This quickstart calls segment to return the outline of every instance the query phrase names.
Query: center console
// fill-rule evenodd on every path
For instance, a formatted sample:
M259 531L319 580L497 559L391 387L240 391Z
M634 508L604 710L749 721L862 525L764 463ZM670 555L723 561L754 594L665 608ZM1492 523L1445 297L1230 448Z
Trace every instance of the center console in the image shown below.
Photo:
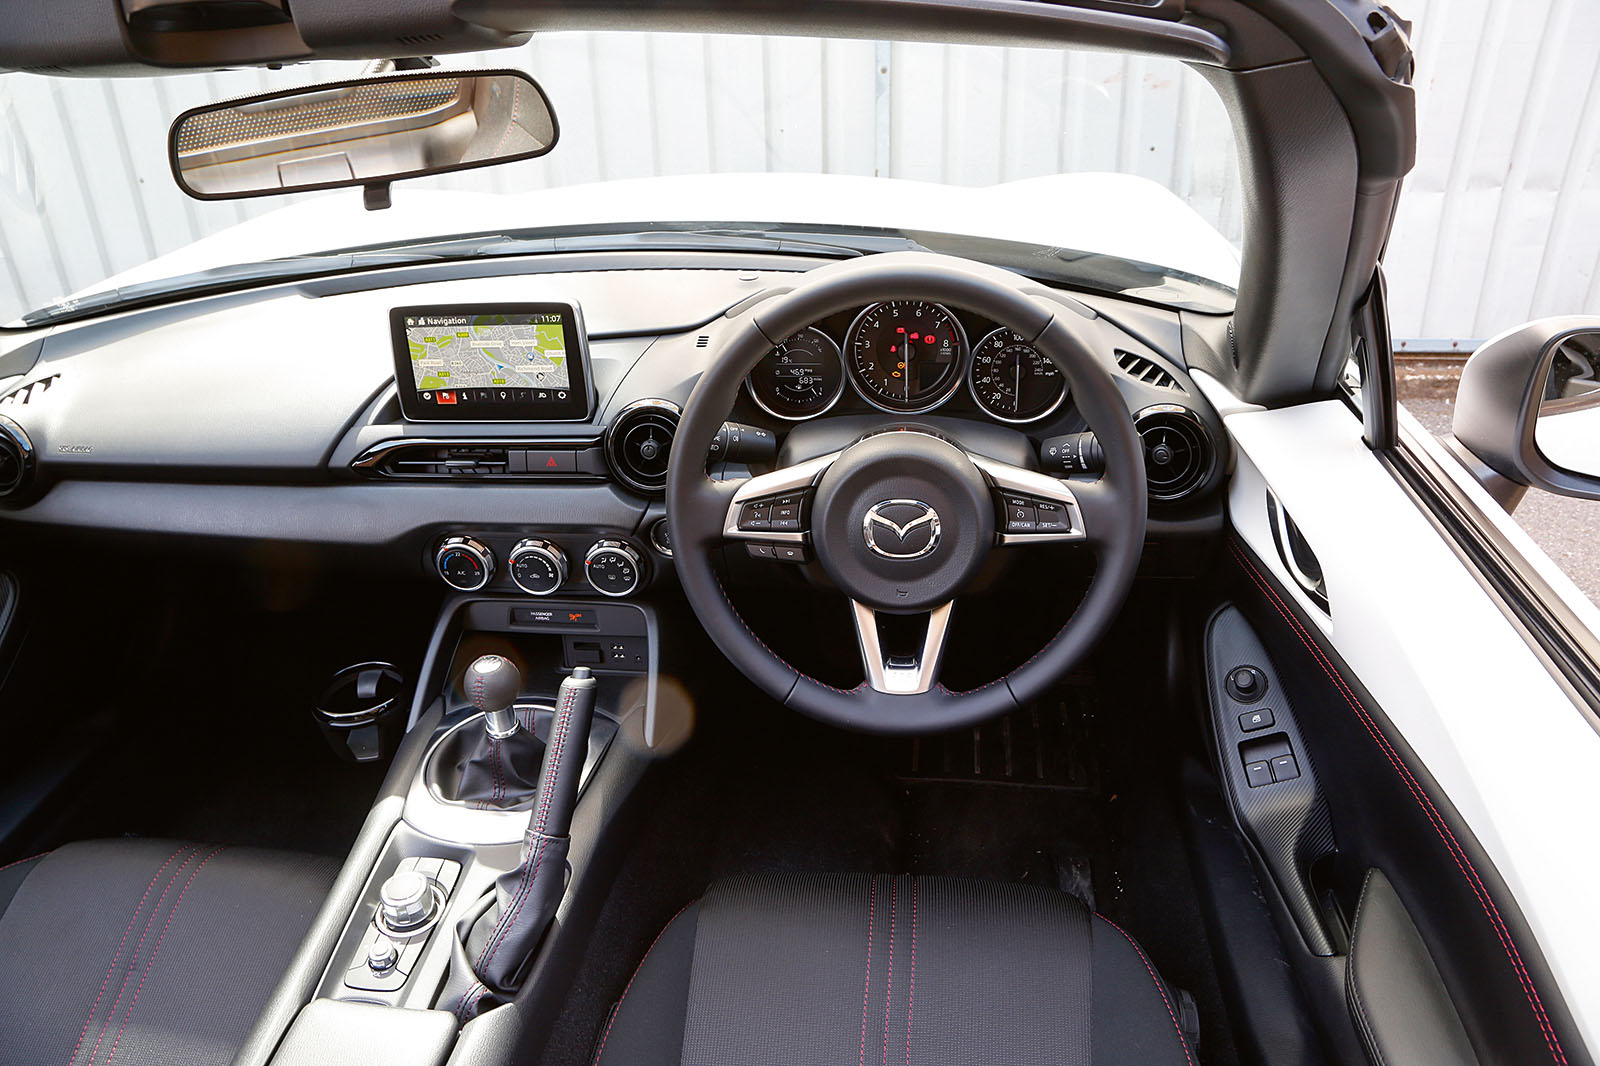
M654 614L640 603L481 593L452 595L438 619L411 708L407 733L376 808L346 868L352 892L328 904L344 914L322 955L323 964L297 1005L298 1014L271 1062L280 1066L327 1040L343 1044L349 1027L418 1026L418 1038L399 1052L389 1040L373 1040L388 1065L421 1066L467 1055L471 1043L491 1040L500 1051L486 1061L502 1061L505 1047L528 1046L560 1002L621 852L619 825L628 800L652 758L657 634Z

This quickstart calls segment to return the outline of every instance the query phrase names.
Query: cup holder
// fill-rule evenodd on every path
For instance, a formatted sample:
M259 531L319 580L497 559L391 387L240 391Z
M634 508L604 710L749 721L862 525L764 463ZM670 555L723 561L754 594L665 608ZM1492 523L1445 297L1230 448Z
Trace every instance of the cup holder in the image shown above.
M400 718L397 712L405 686L405 679L391 663L367 662L347 667L337 672L323 689L316 702L314 716L325 737L340 756L352 762L374 762L389 754Z

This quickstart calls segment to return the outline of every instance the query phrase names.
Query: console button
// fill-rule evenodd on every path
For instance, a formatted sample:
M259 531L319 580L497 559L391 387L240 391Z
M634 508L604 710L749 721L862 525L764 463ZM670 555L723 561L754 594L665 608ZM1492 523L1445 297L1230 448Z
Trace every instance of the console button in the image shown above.
M440 577L451 587L464 592L478 591L488 584L495 571L494 555L486 545L470 537L456 536L445 539L435 554L435 567Z
M1271 709L1263 708L1253 711L1245 712L1239 715L1239 723L1242 731L1249 732L1270 727L1276 723Z
M1296 779L1301 775L1294 755L1285 755L1274 758L1271 762L1273 780L1280 782Z
M1245 764L1245 771L1249 787L1253 788L1263 786L1274 782L1270 766L1265 760Z
M376 975L383 976L393 970L399 961L399 952L392 940L385 936L380 936L368 950L366 960L368 968Z
M544 474L575 473L577 468L575 452L568 450L528 450L527 455L527 470L530 475Z
M600 540L593 545L586 556L584 565L586 578L595 591L607 596L616 597L627 596L638 588L642 580L642 560L638 552L625 542L613 540Z

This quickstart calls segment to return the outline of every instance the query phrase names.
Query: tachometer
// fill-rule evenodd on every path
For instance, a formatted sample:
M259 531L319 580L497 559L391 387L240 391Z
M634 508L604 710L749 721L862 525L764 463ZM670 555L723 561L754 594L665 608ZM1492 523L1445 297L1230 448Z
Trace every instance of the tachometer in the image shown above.
M900 300L878 303L864 310L849 330L847 345L852 381L866 401L891 412L924 411L943 403L959 386L968 347L963 329L950 311L940 305L919 301Z
M748 376L746 386L754 402L770 415L789 420L803 419L823 413L836 403L844 388L844 374L840 350L833 340L816 328L808 327L788 337L763 359Z
M1061 403L1067 392L1066 380L1053 362L1039 352L1021 335L1002 327L986 335L975 348L969 386L974 399L987 413L1003 421L1017 423L1034 421L1050 413Z

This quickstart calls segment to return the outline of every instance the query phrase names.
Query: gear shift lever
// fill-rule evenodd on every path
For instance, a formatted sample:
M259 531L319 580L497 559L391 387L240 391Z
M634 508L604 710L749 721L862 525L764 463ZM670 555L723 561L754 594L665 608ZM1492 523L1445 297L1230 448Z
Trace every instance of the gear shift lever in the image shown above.
M521 679L514 665L502 656L490 654L480 657L470 664L463 676L463 689L475 708L485 714L486 734L492 740L505 740L513 736L520 728L513 707L520 690Z
M514 707L522 682L514 663L500 655L483 655L471 663L462 676L462 689L474 708L484 714L484 730L467 727L450 736L441 752L451 769L448 783L441 788L448 799L483 809L516 809L528 804L537 789L543 747L534 733L520 725Z

